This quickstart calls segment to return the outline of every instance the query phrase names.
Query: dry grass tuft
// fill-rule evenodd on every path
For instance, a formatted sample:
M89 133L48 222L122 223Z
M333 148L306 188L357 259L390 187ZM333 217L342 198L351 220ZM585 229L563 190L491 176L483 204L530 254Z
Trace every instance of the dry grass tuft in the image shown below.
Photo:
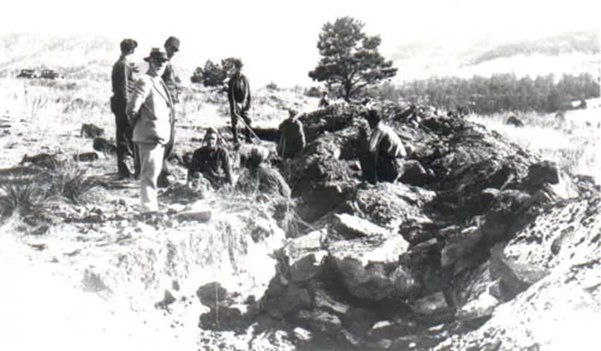
M50 193L70 201L76 204L83 204L91 201L90 192L93 188L104 185L104 182L97 177L89 177L86 170L74 162L67 162L53 172L51 184Z
M53 202L65 200L78 205L86 203L92 199L90 190L104 184L99 178L87 176L86 171L74 162L64 162L51 171L34 171L38 168L30 167L18 167L0 172L0 216L4 218L16 215L24 218L32 215L41 216L48 210Z
M0 215L3 217L10 217L15 214L24 217L31 213L43 211L45 201L48 199L48 194L40 184L35 182L33 183L23 184L15 183L17 184L7 183L0 184L0 191L5 194L0 197Z
M570 111L567 115L565 121L557 120L552 114L542 115L533 113L520 115L518 118L524 122L524 126L520 128L505 124L507 114L498 114L490 116L471 116L471 120L484 125L488 128L498 132L510 140L524 147L537 154L542 158L554 161L565 171L575 174L589 175L596 178L597 183L601 182L599 176L601 169L601 159L597 153L601 145L601 130L597 124L590 122L596 120L597 116L594 110L582 110L580 111Z

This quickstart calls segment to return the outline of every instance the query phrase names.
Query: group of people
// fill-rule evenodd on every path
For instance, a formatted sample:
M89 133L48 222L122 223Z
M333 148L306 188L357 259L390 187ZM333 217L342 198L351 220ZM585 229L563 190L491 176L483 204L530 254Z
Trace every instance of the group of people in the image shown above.
M145 60L148 64L148 71L135 79L134 74L139 73L137 67L129 59L139 44L133 39L124 39L120 44L121 55L113 66L111 108L116 120L117 164L118 177L122 179L135 178L140 180L141 213L158 213L158 188L167 186L169 171L165 161L172 151L175 137L176 106L179 102L181 82L174 70L170 61L180 49L180 40L172 36L165 41L163 48L152 48ZM369 154L373 156L364 171L365 178L371 181L395 181L402 172L399 160L408 155L398 135L381 121L381 113L376 109L368 109L365 117L373 131L369 143ZM202 147L195 151L188 165L188 185L193 187L202 185L215 189L234 186L231 160L227 150L223 146L217 129L209 128L205 134ZM234 187L249 192L265 192L290 197L290 188L279 172L266 164L269 153L264 147L252 146L243 157L244 168ZM238 150L240 146L238 124L242 124L245 141L249 143L254 135L249 114L251 106L251 94L248 79L242 72L242 61L235 59L227 86L233 142ZM290 109L289 117L279 125L280 139L276 148L278 155L284 159L295 158L305 147L306 141L301 120L306 116ZM320 100L319 107L326 107L330 104L326 91Z
M172 36L165 41L163 48L153 48L145 60L148 64L148 71L136 78L139 69L129 59L139 45L135 39L123 39L120 44L121 55L112 68L112 84L111 111L115 114L117 151L117 172L120 179L140 179L141 213L158 213L157 191L159 187L169 186L169 172L166 161L173 149L175 137L176 106L179 102L181 81L177 76L170 61L180 49L180 40ZM214 188L233 185L230 161L228 153L220 144L220 138L217 130L209 129L205 135L202 147L195 151L188 171L188 182L196 183L200 176ZM231 127L235 145L239 147L238 124L242 125L246 142L250 142L253 135L249 113L251 105L251 96L248 78L242 73L243 61L236 59L233 63L233 67L228 84L228 96L231 118ZM281 195L290 196L290 190L281 177L264 176L271 174L263 164L266 157L258 149L251 152L247 166L250 171L264 183L272 183Z

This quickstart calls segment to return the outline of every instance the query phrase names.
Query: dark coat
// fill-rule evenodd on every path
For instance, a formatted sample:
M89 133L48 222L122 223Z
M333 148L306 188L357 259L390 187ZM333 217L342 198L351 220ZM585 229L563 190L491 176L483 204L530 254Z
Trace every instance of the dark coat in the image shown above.
M130 95L133 89L135 82L133 75L134 71L133 67L126 57L122 55L113 65L111 77L112 79L112 88L114 99L121 103L127 104Z
M298 120L286 119L279 126L280 138L277 147L277 151L278 155L284 158L293 158L303 150L306 144L305 136L302 123Z
M226 150L221 147L211 148L204 146L194 151L194 153L188 170L188 179L190 180L196 172L200 173L215 186L217 187L226 183L232 184L231 165L229 156Z
M248 80L246 76L242 74L239 74L232 76L228 82L228 98L230 106L231 112L236 108L235 104L239 104L241 110L245 111L250 109L251 101L251 95L250 88Z
M168 62L164 72L161 77L167 86L173 102L178 104L179 98L180 89L179 85L181 81L176 75L172 65L170 62Z

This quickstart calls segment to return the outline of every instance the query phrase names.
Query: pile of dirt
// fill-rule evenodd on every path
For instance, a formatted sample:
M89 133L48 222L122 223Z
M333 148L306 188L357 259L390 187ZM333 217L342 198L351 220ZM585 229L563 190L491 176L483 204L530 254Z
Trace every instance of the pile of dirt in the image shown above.
M548 250L540 241L532 239L535 245L513 256L516 239L529 236L535 226L544 225L552 238L562 231L548 223L562 217L559 208L575 203L598 201L593 185L563 172L554 163L543 160L481 126L461 119L432 114L415 122L399 107L391 108L386 121L412 149L409 160L418 162L430 172L418 186L400 182L371 184L363 179L362 164L369 132L362 116L363 108L345 105L329 107L309 115L305 120L308 145L299 157L282 166L298 202L296 209L312 230L289 241L278 253L278 273L271 281L265 295L253 309L253 316L236 313L235 324L244 319L304 330L311 336L310 347L347 347L383 349L429 349L444 341L454 345L473 329L473 340L481 340L477 330L488 330L496 311L506 310L516 298L532 291L530 286L539 286L554 269L542 271L523 254ZM524 344L498 331L504 350ZM568 244L573 236L565 233L551 245L555 251ZM564 289L556 278L542 289L550 294L556 289ZM569 219L594 223L593 211ZM552 339L532 340L532 344L552 345ZM594 252L594 245L583 250L588 256ZM524 330L521 335L533 336ZM585 267L597 267L593 262Z

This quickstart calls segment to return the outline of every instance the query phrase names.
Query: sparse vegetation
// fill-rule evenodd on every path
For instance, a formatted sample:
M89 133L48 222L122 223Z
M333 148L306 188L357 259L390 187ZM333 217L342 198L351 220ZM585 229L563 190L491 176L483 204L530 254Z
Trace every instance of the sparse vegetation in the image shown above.
M469 107L474 112L480 114L489 114L510 111L549 113L574 108L569 104L574 100L578 101L600 97L600 88L598 80L590 74L581 74L577 76L564 74L558 80L554 75L540 76L533 79L529 77L518 78L513 74L498 74L488 78L476 76L469 79L453 77L438 77L406 83L400 86L385 84L371 90L369 94L385 99L395 100L401 98L414 103L426 103L445 110L455 109L461 106Z
M52 181L49 193L51 194L55 194L76 204L81 204L86 203L89 199L90 190L104 184L99 178L88 175L86 170L74 162L68 162L57 168L52 174Z
M52 170L45 170L35 167L17 167L9 170L3 174L0 183L0 216L9 217L15 214L22 216L30 215L37 212L43 212L54 201L64 199L76 204L83 204L89 200L90 190L104 183L97 178L88 176L86 170L74 162L69 161L60 164Z
M204 67L205 68L197 67L192 76L190 80L194 83L202 83L206 87L220 87L224 85L228 75L228 72L232 69L235 58L231 58L222 59L220 63L215 63L208 59Z
M596 153L601 142L599 134L599 125L591 125L590 121L595 119L594 112L577 111L579 116L564 122L555 120L552 115L533 113L524 113L519 115L520 120L524 122L524 126L519 128L505 124L507 115L501 113L489 115L472 115L470 119L500 133L511 140L542 156L542 158L555 161L564 170L574 174L594 176L601 171L601 160Z
M40 211L43 207L45 202L48 198L48 193L39 183L33 182L22 184L2 183L0 185L0 191L4 194L0 196L0 215L3 217L9 217L15 214L23 216Z
M322 96L323 92L320 88L314 86L309 88L304 91L304 95L310 97L316 98L320 98Z
M265 87L269 90L276 91L278 90L278 87L276 83L272 82L268 83Z

